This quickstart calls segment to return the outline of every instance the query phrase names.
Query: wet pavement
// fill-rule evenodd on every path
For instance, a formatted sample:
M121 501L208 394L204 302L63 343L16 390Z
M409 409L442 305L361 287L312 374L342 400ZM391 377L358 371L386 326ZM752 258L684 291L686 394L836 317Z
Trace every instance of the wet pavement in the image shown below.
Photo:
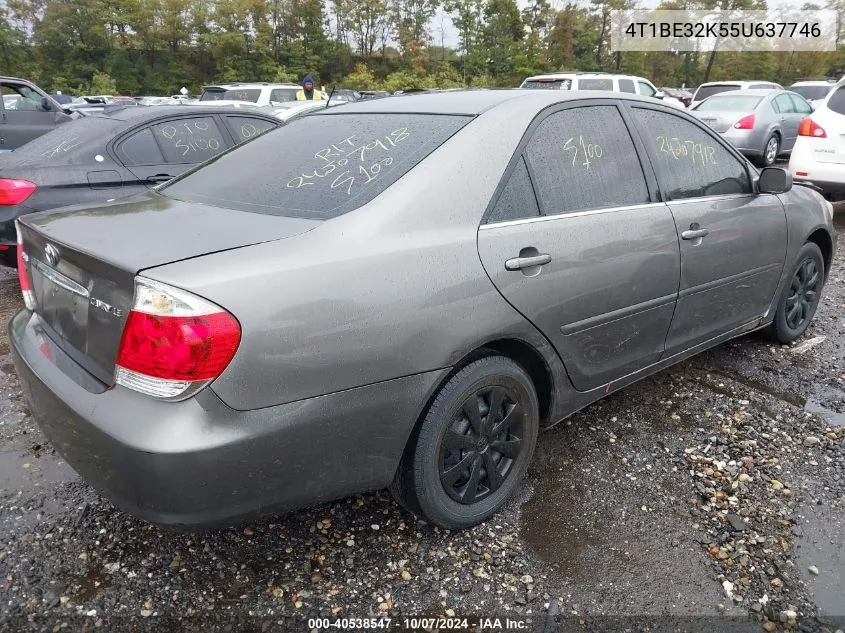
M121 512L86 485L55 453L29 415L11 364L5 327L0 333L0 630L306 631L311 617L389 617L404 630L422 629L403 619L414 616L508 618L523 623L523 630L659 630L662 623L674 630L834 630L845 628L845 393L845 267L836 260L813 326L795 345L781 348L754 334L709 351L604 399L543 434L521 493L506 510L486 524L457 534L431 528L398 509L385 491L367 494L210 533L180 533L154 527ZM6 322L21 303L15 275L0 270L0 320ZM845 208L837 216L840 255L845 249Z

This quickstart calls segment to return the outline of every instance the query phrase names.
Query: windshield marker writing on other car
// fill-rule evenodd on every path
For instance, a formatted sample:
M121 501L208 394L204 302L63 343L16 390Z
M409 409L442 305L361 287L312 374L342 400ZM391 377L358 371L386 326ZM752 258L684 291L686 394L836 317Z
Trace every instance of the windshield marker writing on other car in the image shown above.
M715 148L709 145L705 145L689 140L683 141L676 137L668 138L662 135L655 137L660 146L660 151L670 155L676 160L680 160L681 157L690 157L695 165L697 155L702 165L716 165L715 152Z
M171 125L167 125L161 128L161 135L172 142L176 148L183 150L181 155L184 156L191 152L212 150L216 150L220 149L220 142L215 138L206 138L197 132L208 131L208 122L199 120L192 122L186 122L182 123L177 126ZM187 141L182 130L183 127L190 136Z
M358 159L358 171L356 175L352 175L352 171L348 169L335 177L330 186L331 190L346 185L346 193L350 195L358 174L366 177L364 184L368 184L377 178L383 166L390 166L394 162L392 157L388 156L377 160L368 166L365 163L370 151L381 150L388 153L400 142L411 136L406 127L401 127L391 132L385 136L356 147L355 136L351 136L316 152L315 157L326 162L323 166L314 170L312 174L302 174L291 179L287 184L287 188L297 189L314 185L310 180L327 177L339 168L348 167L350 160ZM337 145L347 145L353 149L343 149Z
M43 152L42 152L41 156L47 158L52 158L58 154L68 152L81 144L77 136L72 136L61 141L54 147Z
M579 146L584 157L583 165L587 171L592 163L591 159L601 158L603 150L600 145L592 143L586 143L580 134L576 143L574 137L568 139L564 145L563 150L572 152L572 165L575 166L576 159L578 155Z

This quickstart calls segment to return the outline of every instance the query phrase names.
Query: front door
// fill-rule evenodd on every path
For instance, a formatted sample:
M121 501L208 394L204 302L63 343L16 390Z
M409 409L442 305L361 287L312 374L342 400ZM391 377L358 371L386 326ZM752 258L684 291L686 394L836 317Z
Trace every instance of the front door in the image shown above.
M637 105L630 109L643 141L651 145L651 155L662 193L672 211L680 238L681 276L677 307L666 344L666 354L672 354L752 322L766 313L780 280L787 245L786 212L777 195L755 194L747 160L738 155L703 125L672 113Z
M575 389L588 391L660 360L675 305L679 279L679 247L674 223L667 205L653 201L650 187L621 112L613 102L594 100L589 107L568 106L548 115L529 132L529 139L479 232L478 247L484 268L503 296L547 337L561 356Z
M5 140L2 146L7 149L14 149L68 121L68 115L49 109L45 109L42 104L42 95L27 85L9 80L1 80L0 85L0 92L3 96L4 103L2 136Z

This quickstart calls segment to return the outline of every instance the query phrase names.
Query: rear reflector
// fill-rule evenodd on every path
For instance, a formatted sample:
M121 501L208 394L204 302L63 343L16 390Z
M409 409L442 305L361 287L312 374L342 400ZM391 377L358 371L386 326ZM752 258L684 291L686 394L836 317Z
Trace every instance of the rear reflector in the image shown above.
M115 378L117 383L150 396L169 399L182 399L194 394L220 375L232 359L240 341L240 325L232 315L218 306L188 292L146 279L136 278L134 304L127 318L117 355Z
M753 129L755 122L755 114L751 113L743 117L732 126L736 129Z
M36 306L33 289L28 274L26 263L28 259L24 251L21 230L17 220L15 224L17 236L17 268L19 280L25 306L29 311L34 311Z
M801 120L798 130L798 135L807 137L826 138L827 136L825 130L815 122L812 118L808 116Z
M29 181L16 179L4 179L0 178L0 206L7 206L16 205L23 202L34 193L37 188L35 184Z
M809 175L808 174L807 172L800 171L796 171L795 174L797 176L801 176L805 177Z

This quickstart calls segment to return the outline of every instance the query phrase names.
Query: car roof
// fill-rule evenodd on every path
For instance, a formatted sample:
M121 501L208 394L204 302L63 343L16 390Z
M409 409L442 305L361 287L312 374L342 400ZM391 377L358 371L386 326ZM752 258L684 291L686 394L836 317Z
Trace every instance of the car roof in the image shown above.
M751 84L762 83L777 85L777 83L773 81L763 80L728 80L726 81L718 81L703 83L698 86L698 88L707 86L722 85L733 85L742 86Z
M726 98L740 96L759 96L761 97L779 93L788 92L785 90L775 88L769 89L762 89L759 88L755 89L744 90L740 93L733 91L719 93L708 98L709 99Z
M299 85L290 83L253 82L245 82L243 83L225 83L204 85L202 90L213 88L222 88L226 89L233 88L261 88L265 87L284 88L302 88Z
M448 92L421 93L404 96L400 99L382 99L364 100L343 105L343 108L330 108L313 116L335 116L353 113L392 113L425 114L479 115L506 102L519 99L528 108L539 110L557 103L582 99L622 99L653 104L658 103L654 99L633 94L608 91L583 91L508 89L468 90Z
M166 105L151 107L128 105L124 107L119 106L92 113L89 117L100 117L129 122L140 122L165 116L176 115L207 115L214 110L214 106L208 105L203 106L183 105ZM267 117L259 109L255 108L236 110L223 106L219 106L219 111L227 113L234 112L243 113L251 113Z
M836 83L823 80L808 80L804 81L797 81L790 85L792 86L828 86L833 87Z
M528 77L523 81L541 79L545 79L593 77L618 78L646 79L643 77L621 73L612 73L583 71L585 72L557 73L553 73L541 74Z

